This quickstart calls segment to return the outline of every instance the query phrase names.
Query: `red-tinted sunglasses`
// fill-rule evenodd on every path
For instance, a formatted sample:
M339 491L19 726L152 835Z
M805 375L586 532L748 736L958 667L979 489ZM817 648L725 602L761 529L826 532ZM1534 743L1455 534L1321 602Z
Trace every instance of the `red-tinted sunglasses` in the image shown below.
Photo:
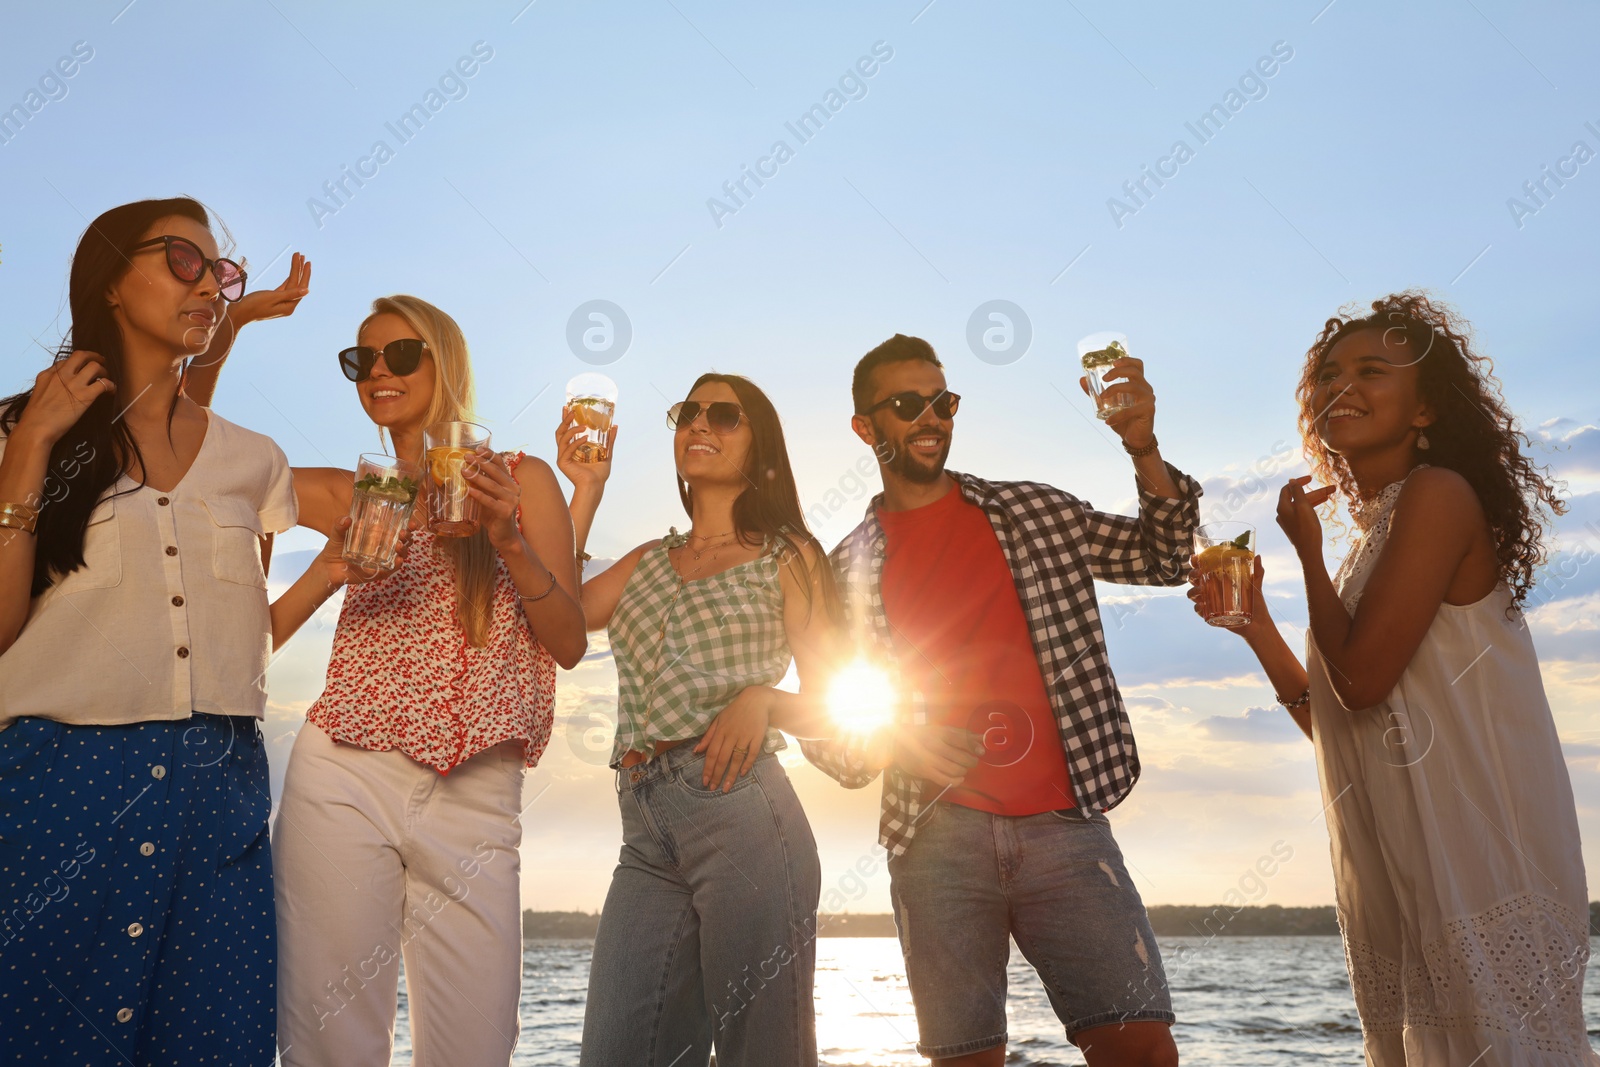
M211 270L217 282L220 295L228 302L235 302L244 296L247 274L241 266L230 259L222 258L213 260L206 257L198 246L188 239L172 235L164 235L138 244L130 251L137 252L159 245L164 245L166 262L171 273L181 281L190 284L197 283L207 270Z

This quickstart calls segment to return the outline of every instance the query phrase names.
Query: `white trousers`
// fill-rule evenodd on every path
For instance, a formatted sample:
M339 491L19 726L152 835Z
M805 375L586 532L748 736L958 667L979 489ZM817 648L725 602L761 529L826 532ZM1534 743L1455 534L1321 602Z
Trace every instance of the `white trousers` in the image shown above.
M393 1044L400 959L404 960L414 1066L428 1067L506 1067L516 1043L522 959L519 899L520 798L524 772L522 744L510 741L472 757L445 776L398 751L372 751L335 742L308 721L296 739L272 836L278 930L278 1041L283 1067L388 1067Z

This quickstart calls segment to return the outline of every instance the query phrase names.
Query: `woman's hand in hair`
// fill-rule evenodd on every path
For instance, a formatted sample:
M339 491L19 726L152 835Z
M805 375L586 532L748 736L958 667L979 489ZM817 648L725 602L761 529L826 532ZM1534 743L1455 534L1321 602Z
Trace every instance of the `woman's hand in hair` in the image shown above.
M105 364L97 353L77 349L64 359L58 360L38 374L27 404L12 434L35 434L42 443L53 446L73 427L92 404L102 396L115 393L116 385L106 374Z
M611 472L611 462L618 428L613 424L607 432L603 449L599 457L589 460L581 458L580 449L584 443L585 429L573 417L570 406L563 409L563 419L556 432L557 466L573 485L575 492L586 491L599 495Z
M702 778L704 788L714 790L720 788L725 792L730 791L738 778L749 772L762 750L770 720L770 706L773 690L764 686L747 686L717 715L693 751L706 755Z
M464 465L462 472L470 495L479 503L481 520L491 544L502 553L518 543L522 534L516 518L521 495L520 487L500 456L480 445L473 460Z

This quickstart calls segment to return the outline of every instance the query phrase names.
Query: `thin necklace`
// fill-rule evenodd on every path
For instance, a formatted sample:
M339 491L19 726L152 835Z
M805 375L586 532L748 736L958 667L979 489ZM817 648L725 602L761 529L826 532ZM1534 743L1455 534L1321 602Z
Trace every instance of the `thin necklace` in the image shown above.
M708 535L704 537L694 534L691 529L688 546L695 562L699 562L706 550L712 550L712 559L715 560L717 554L726 542L719 542L713 551L713 540L719 538L725 539L737 536L737 531L731 531L727 533L712 535ZM692 542L698 539L702 542L700 550L694 550Z

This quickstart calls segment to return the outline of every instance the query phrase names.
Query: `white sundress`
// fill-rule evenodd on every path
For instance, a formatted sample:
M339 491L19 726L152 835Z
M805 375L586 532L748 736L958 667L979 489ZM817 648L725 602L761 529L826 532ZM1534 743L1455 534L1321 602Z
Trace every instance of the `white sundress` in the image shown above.
M1589 951L1587 891L1573 793L1530 636L1504 582L1473 605L1443 605L1397 684L1380 705L1360 711L1344 710L1331 688L1325 663L1307 638L1313 734L1330 838L1339 917L1354 996L1362 1022L1366 1062L1373 1067L1600 1067L1587 1038L1580 995ZM1335 585L1352 616L1388 534L1390 517L1404 482L1396 482L1355 512L1360 538L1341 567Z

